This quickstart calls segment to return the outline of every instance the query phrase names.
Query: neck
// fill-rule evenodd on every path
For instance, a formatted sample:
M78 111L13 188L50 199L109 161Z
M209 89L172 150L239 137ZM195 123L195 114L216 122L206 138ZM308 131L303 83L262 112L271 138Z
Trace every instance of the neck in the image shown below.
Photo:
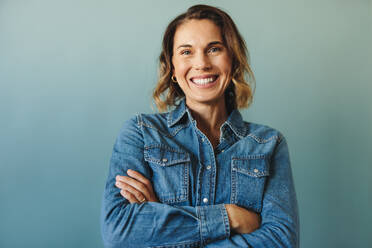
M191 111L192 116L197 122L197 126L208 138L211 142L214 147L218 145L220 134L220 129L221 125L225 122L228 116L224 96L220 101L207 104L199 104L201 103L193 104L186 100L186 104Z

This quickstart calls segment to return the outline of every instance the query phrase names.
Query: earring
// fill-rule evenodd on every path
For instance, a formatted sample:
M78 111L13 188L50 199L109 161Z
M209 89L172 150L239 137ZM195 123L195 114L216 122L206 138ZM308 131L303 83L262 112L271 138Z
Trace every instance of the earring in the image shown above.
M171 76L171 80L175 83L177 83L176 77L173 75Z

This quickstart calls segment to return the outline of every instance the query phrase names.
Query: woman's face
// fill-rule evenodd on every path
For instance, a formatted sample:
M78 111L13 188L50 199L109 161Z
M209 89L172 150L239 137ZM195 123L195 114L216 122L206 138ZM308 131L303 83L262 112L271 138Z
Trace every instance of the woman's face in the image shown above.
M224 44L219 27L209 20L206 19L202 20L190 20L179 26L176 31L174 38L172 63L174 68L173 74L176 78L177 82L183 91L186 97L186 101L189 107L199 104L215 104L220 101L224 101L224 93L231 80L231 58Z

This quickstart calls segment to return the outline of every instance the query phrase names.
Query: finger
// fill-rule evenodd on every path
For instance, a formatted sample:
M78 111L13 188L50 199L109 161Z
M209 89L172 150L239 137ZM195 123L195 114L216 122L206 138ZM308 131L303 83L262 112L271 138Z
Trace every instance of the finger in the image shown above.
M122 196L128 200L131 204L134 203L140 203L131 193L125 190L121 190L120 192Z
M117 176L116 179L121 182L126 183L126 184L131 186L142 193L146 198L146 199L150 199L150 193L147 187L141 182L137 181L137 180L130 177L124 176Z
M132 194L139 202L143 202L147 200L146 199L145 195L131 186L125 183L118 181L116 182L116 186L122 190L126 191Z
M136 171L129 169L128 168L127 173L128 175L133 178L141 182L150 190L152 190L152 185L150 181L151 180L149 180L144 176L140 173Z
M125 199L126 197L126 195L124 190L121 190L120 193Z

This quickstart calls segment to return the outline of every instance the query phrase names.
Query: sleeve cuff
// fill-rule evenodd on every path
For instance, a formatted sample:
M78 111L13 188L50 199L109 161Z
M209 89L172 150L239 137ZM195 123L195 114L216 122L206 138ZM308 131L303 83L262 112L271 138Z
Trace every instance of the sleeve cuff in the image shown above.
M228 238L230 235L230 230L229 221L226 209L224 204L219 204L217 205L201 206L197 207L198 215L200 222L200 227L201 241L205 244L215 240Z

